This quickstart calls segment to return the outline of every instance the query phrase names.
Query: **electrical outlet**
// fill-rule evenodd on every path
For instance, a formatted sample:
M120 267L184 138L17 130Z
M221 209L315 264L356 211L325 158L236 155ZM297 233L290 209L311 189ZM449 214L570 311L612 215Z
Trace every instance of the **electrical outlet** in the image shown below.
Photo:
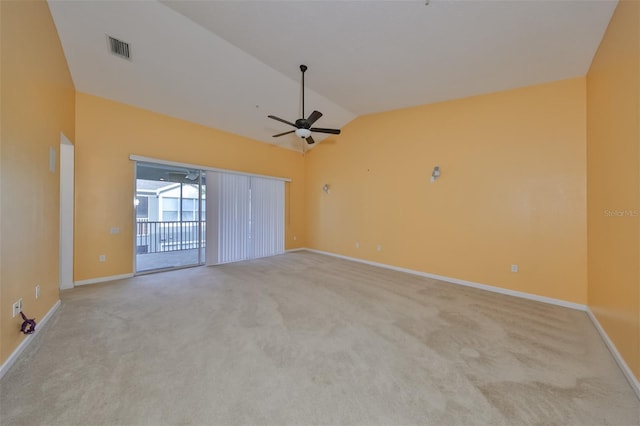
M106 255L102 254L104 255L100 255L99 257L99 261L101 262L105 262L106 260Z
M297 240L297 236L293 236L293 239L294 241Z
M22 311L22 299L20 299L12 305L12 317L16 318L15 317Z
M517 264L512 264L511 267L511 272L515 273L518 272L518 268L519 269Z
M355 245L356 248L360 248L360 243L358 242L356 242Z
M39 299L40 295L40 285L36 285L35 290L35 296L36 300Z
M382 246L381 245L377 245L377 251L381 251L382 250Z

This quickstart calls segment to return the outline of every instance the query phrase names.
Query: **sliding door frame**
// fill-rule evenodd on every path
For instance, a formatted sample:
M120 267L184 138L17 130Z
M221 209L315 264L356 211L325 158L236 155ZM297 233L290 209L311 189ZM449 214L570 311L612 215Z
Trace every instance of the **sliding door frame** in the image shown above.
M279 180L286 182L291 182L292 178L281 177L250 173L227 169L211 167L202 165L178 162L159 159L131 154L129 159L135 162L147 162L162 165L172 166L186 168L198 169L204 171L210 171L234 174L264 178Z
M203 245L206 240L202 237L203 225L202 220L204 216L201 209L204 205L204 185L203 170L191 167L180 167L144 161L132 161L134 168L133 193L133 233L133 275L140 275L164 271L200 266L204 264ZM162 205L161 201L155 204L157 208L154 221L148 224L148 233L145 240L149 247L154 247L149 253L164 253L163 261L157 262L150 268L140 269L141 262L138 250L141 236L137 233L140 228L137 203L141 175L140 172L141 168L159 170L164 174L179 173L185 170L198 171L198 179L189 181L158 178L158 182L163 182L167 186L173 186L172 191L179 190L177 197L177 206L172 207L176 209L177 219L165 221L163 215L160 211ZM192 195L190 204L185 205L185 185L192 187L197 186L197 199ZM173 248L162 249L162 235L179 245ZM197 255L193 260L191 256L186 257L179 255L184 250L192 250L195 241ZM184 220L185 206L191 211L190 219ZM162 224L168 224L169 228L163 230ZM164 201L176 198L175 194ZM169 263L169 260L178 262L173 264ZM155 182L155 175L150 179Z

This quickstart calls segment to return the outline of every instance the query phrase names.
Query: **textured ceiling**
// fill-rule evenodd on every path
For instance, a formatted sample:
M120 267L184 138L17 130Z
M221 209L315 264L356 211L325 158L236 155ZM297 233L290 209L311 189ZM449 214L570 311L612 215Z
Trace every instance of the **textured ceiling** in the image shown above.
M292 135L275 139L270 136L291 129L266 117L270 113L292 121L300 117L300 63L308 64L306 111L319 110L325 115L315 124L319 127L341 127L359 115L458 98L585 75L617 3L613 1L564 0L476 1L432 0L428 6L421 1L75 1L49 0L50 6L77 90L289 148L301 150L303 143ZM123 60L107 52L106 33L131 43L132 61Z

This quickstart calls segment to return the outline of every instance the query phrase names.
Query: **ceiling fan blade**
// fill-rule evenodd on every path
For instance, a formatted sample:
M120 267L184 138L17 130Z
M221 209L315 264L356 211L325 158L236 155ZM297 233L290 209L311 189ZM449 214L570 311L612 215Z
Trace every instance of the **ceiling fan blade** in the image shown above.
M296 132L294 131L296 130L293 130L285 132L278 134L271 136L273 137L278 137L292 133Z
M297 128L298 127L294 124L290 122L280 118L272 115L268 115L268 118L270 118L292 126Z
M307 144L311 145L315 143L314 139L310 136L306 138L306 140Z
M311 125L315 122L320 118L321 118L323 114L321 112L317 111L313 111L310 115L307 120L306 120L309 125Z
M310 131L314 132L331 134L335 134L337 135L341 133L341 130L337 129L317 128L310 128Z

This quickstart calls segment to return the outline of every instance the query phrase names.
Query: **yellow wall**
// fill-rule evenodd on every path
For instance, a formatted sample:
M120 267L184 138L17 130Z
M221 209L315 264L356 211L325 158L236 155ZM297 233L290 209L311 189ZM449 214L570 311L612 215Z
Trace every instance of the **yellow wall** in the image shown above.
M340 138L320 144L306 156L307 244L312 248L402 267L578 303L586 304L586 90L584 77L487 95L359 117L344 128ZM441 166L442 176L435 184L428 182L435 165ZM325 182L331 186L329 195L320 189ZM519 273L509 272L512 264L519 264Z
M636 376L640 377L640 147L640 1L620 1L587 76L588 126L587 140L588 200L588 303L605 330Z
M24 337L19 330L22 319L12 317L11 304L21 297L24 302L24 311L39 321L59 299L58 285L59 223L59 170L49 173L49 148L53 146L59 155L60 135L62 131L69 139L74 140L74 125L75 91L47 3L43 1L1 1L1 102L2 106L1 125L1 206L0 315L0 363L4 362ZM41 287L41 297L35 301L35 287L38 283Z
M75 234L74 281L124 274L133 272L133 192L134 166L128 155L133 154L179 162L291 178L287 188L286 249L304 246L304 157L299 153L137 108L78 92L76 99L76 119ZM119 227L122 233L114 235L109 234L110 227ZM107 262L99 263L99 254L106 254Z

